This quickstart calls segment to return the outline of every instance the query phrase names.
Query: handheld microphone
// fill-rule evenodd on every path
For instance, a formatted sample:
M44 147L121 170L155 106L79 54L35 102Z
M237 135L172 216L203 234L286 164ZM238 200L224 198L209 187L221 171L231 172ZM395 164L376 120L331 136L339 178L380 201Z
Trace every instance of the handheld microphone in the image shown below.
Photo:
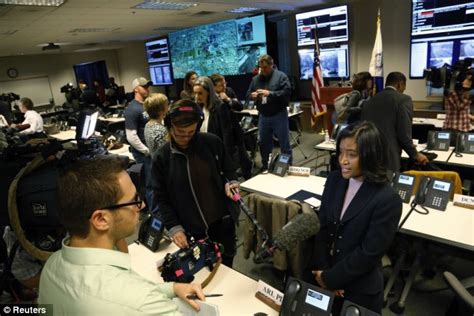
M266 243L262 244L262 251L261 251L255 255L255 263L263 263L268 257L272 256L276 249L290 251L298 242L303 241L317 234L320 229L320 222L318 216L313 212L298 214L278 231L274 236L273 240L269 239Z

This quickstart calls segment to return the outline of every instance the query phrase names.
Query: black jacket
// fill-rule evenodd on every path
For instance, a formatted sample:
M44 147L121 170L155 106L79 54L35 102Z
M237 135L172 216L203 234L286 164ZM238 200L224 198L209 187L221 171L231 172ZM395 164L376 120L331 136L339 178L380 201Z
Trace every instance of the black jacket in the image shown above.
M379 130L383 136L384 142L384 146L387 150L388 155L387 168L392 171L400 172L400 161L402 148L413 160L418 152L412 142L412 122L407 104L411 99L391 88L387 88L377 94L365 103L362 109L361 120L365 120L373 122Z
M383 278L381 266L381 258L388 249L396 233L402 210L402 201L389 184L379 185L364 182L349 205L342 219L339 219L349 181L341 177L340 171L334 171L328 177L326 182L319 214L321 228L316 238L311 270L323 270L322 279L329 288L334 290L343 289L346 293L375 294L383 292Z
M216 135L223 141L225 148L230 155L233 153L235 144L232 125L232 114L230 108L225 104L221 102L215 104L210 110L207 131L208 132Z
M190 175L187 155L177 150L172 143L168 142L155 153L152 159L151 178L153 193L153 205L157 205L166 227L172 235L182 228L191 234L204 234L208 227L194 193ZM207 133L197 133L191 141L188 149L210 163L212 172L210 185L216 186L222 194L208 198L224 199L229 211L235 222L238 220L239 210L234 202L225 195L224 187L225 183L236 179L235 171L230 165L222 142L217 136ZM228 214L223 210L222 217Z

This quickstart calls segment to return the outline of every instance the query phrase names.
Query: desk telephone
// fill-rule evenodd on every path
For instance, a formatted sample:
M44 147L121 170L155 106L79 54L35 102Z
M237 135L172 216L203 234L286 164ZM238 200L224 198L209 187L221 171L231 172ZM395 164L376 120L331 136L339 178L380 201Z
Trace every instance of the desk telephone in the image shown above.
M160 242L163 236L164 226L163 222L159 216L155 214L147 213L141 223L139 230L138 241L142 244L149 249L154 252L158 250Z
M284 177L289 167L289 165L290 155L282 153L276 153L278 154L273 155L269 164L269 172Z
M448 131L432 131L432 130L428 132L427 143L426 149L431 150L448 151L450 146L451 133Z
M414 181L415 177L411 175L396 173L394 173L392 180L392 186L396 193L398 193L404 203L409 203L413 192L414 186Z
M446 208L451 195L451 191L453 190L453 186L452 182L430 177L425 176L421 179L419 187L414 200L418 205L422 205L428 207L444 211Z
M456 147L456 153L463 153L474 154L474 134L472 133L460 133L457 138Z
M300 315L327 316L331 315L331 311L335 296L333 292L302 281L294 278L290 277L286 286L279 316Z

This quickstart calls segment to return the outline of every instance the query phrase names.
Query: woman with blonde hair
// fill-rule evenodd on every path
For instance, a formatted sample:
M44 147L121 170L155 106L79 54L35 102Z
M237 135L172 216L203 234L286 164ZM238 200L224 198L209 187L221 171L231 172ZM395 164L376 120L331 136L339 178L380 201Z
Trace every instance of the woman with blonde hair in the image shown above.
M144 100L144 108L149 116L149 120L145 126L144 136L147 147L149 148L150 154L158 150L161 146L165 144L167 140L167 130L163 123L163 119L167 112L168 112L169 106L168 98L164 94L158 93L154 93Z

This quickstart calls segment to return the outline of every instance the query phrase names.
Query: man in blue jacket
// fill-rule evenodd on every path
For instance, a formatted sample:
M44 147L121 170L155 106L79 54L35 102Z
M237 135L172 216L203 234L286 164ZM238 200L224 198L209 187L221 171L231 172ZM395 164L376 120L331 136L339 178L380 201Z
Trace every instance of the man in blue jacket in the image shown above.
M251 98L255 103L259 112L259 136L263 170L268 169L268 159L273 147L273 135L276 135L278 139L282 153L291 155L292 151L289 140L289 128L287 106L288 108L291 92L291 84L286 74L274 68L273 58L269 55L262 55L259 59L260 74L254 77L247 92L247 99Z

